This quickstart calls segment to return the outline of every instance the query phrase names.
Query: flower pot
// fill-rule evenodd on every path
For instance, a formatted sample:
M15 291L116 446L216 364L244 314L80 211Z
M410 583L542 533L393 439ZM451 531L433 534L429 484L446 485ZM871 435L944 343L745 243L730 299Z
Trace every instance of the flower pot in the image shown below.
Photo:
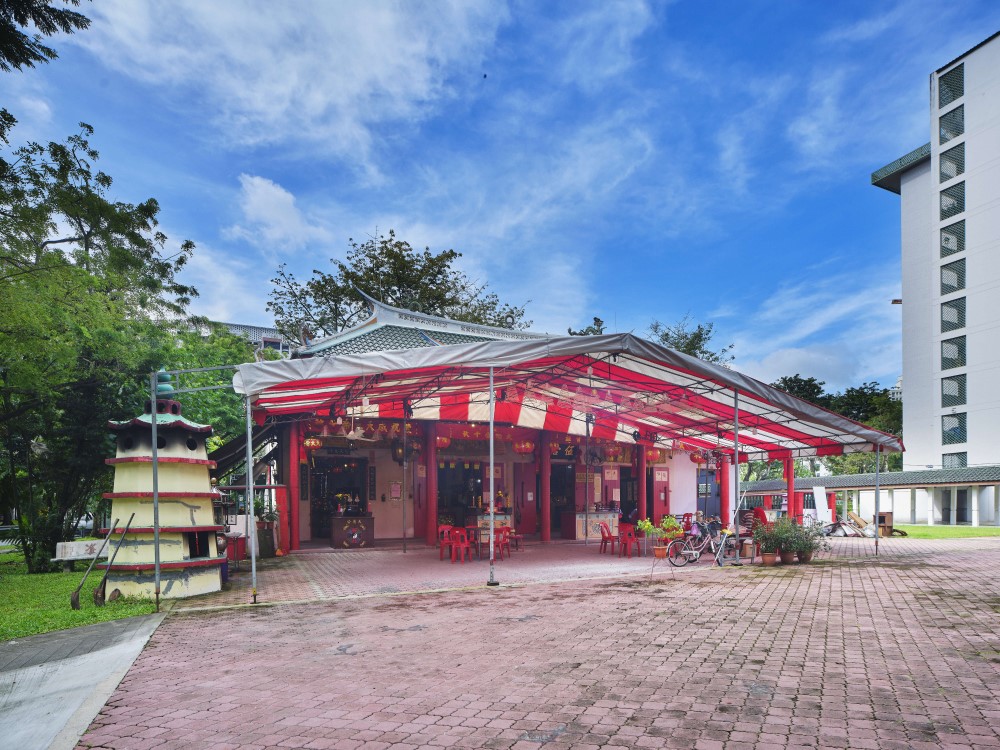
M654 557L664 559L666 558L667 549L667 545L654 545L653 548Z
M810 550L805 552L801 551L797 552L798 561L801 563L808 563L813 559L814 551Z
M782 564L794 564L797 559L797 553L793 551L780 551L780 557Z
M760 555L762 565L767 566L775 566L777 563L777 552L761 552Z

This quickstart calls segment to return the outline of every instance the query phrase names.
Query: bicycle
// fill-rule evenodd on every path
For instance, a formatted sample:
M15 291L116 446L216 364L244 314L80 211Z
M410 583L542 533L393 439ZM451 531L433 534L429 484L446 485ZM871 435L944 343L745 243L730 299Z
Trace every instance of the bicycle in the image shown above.
M735 537L727 530L721 530L717 536L710 530L693 535L688 535L674 540L668 545L666 555L670 563L680 568L690 562L697 562L706 551L712 556L717 564L721 567L723 558L728 554L736 555Z

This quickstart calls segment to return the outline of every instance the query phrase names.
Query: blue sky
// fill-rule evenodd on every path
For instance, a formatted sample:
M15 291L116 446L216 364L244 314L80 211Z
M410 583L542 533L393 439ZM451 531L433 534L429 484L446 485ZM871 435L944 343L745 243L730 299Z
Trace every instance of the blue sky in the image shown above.
M102 168L115 179L114 196L134 203L151 196L161 201L161 227L173 240L192 239L198 248L184 279L201 290L192 310L217 320L270 325L265 305L276 267L283 262L302 280L346 253L348 240L392 229L415 246L462 251L461 268L511 303L526 303L533 330L563 333L601 316L611 330L647 335L651 320L673 323L684 317L716 324L716 345L734 344L735 368L769 382L787 373L818 377L834 390L873 379L892 386L900 371L899 264L899 198L871 186L869 173L929 140L928 74L1000 29L1000 5L991 0L950 2L697 2L279 2L102 0L81 9L94 20L90 30L53 41L61 58L31 72L0 75L0 97L20 121L12 140L63 140L81 120L93 125Z

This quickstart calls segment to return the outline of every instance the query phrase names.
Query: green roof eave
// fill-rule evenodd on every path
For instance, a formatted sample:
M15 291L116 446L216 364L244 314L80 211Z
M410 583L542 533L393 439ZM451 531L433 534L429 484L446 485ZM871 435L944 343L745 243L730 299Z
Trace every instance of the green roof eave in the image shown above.
M896 194L900 194L901 188L901 177L904 172L930 158L931 144L927 143L872 173L871 178L871 183Z

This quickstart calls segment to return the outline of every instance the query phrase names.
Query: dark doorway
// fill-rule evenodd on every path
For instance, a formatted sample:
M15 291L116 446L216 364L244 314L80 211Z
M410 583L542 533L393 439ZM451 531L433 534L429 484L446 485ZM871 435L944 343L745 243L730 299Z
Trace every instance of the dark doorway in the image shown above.
M703 513L706 518L720 515L721 509L720 489L717 479L717 471L709 469L698 469L697 509Z
M367 512L368 502L367 481L367 459L316 456L314 469L311 474L310 509L311 530L313 539L328 539L330 535L332 515L337 512L355 515L362 515Z
M562 514L566 512L574 513L576 509L575 465L572 463L552 461L550 491L551 499L551 525L550 532L561 531Z
M634 474L631 466L622 466L620 469L620 481L621 493L620 512L622 517L626 519L630 517L633 509L637 507L637 478Z
M466 515L471 516L479 509L483 507L483 474L480 462L447 459L439 463L438 476L439 499L438 504L439 521L461 526L468 522Z

